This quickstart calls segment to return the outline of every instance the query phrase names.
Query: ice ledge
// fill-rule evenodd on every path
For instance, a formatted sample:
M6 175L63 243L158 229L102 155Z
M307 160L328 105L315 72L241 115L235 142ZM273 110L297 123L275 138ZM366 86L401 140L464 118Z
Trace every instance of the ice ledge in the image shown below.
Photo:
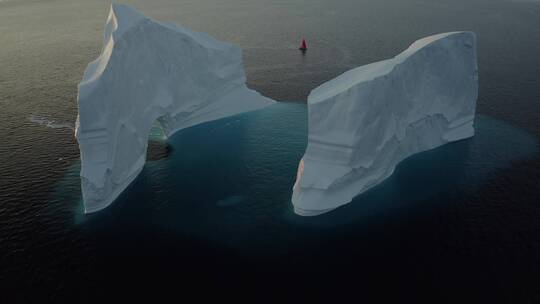
M322 214L350 202L354 197L376 185L391 175L399 162L411 155L437 147L446 143L474 136L473 124L478 88L476 49L476 36L470 32L451 32L428 37L415 42L405 51L394 58L360 67L347 72L313 90L308 98L309 117L308 146L298 169L297 180L293 189L292 201L297 214L305 216Z

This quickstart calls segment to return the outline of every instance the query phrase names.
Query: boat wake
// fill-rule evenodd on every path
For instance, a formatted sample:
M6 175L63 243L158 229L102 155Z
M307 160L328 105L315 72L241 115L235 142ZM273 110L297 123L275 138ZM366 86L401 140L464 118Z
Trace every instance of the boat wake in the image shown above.
M74 130L74 126L72 123L60 122L57 121L42 115L31 114L28 118L29 121L46 127L55 129L64 128L72 130Z

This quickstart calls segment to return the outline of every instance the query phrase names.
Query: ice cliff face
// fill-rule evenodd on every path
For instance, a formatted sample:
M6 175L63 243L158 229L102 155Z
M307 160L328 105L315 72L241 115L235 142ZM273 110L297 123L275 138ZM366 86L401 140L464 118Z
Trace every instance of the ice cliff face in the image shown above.
M146 159L147 142L149 131L156 120L160 123L167 135L190 126L247 111L254 110L270 105L273 101L246 87L240 49L230 44L219 42L204 33L197 33L176 25L154 21L127 6L113 4L105 26L103 51L97 59L89 64L79 85L78 99L79 111L76 126L76 136L80 147L82 167L81 172L82 193L86 212L97 211L107 206L132 182L142 169Z
M478 87L475 34L468 32L452 32L425 38L414 43L405 51L392 59L367 65L351 70L313 90L308 98L309 124L308 146L299 166L292 199L296 213L300 215L316 215L327 212L351 201L353 197L378 184L392 174L397 164L410 155L440 146L446 143L474 136L473 124Z

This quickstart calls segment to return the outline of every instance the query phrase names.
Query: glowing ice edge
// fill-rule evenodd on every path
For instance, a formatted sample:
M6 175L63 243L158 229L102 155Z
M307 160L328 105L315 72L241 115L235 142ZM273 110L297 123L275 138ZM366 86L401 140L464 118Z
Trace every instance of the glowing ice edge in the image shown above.
M313 90L308 97L308 146L299 166L292 197L295 213L305 216L312 216L325 213L350 202L354 197L378 184L391 175L399 162L416 153L432 149L447 143L474 136L473 124L478 90L476 39L474 32L451 32L428 37L415 42L406 51L391 59L359 67L345 73Z
M112 4L104 31L104 45L100 56L88 65L79 86L78 99L79 110L76 125L75 135L79 143L81 159L81 183L85 212L94 212L109 206L141 172L146 160L148 134L157 119L167 136L187 127L248 111L260 109L275 102L246 87L241 51L238 47L218 41L203 33L194 32L174 24L158 22L146 17L129 6Z

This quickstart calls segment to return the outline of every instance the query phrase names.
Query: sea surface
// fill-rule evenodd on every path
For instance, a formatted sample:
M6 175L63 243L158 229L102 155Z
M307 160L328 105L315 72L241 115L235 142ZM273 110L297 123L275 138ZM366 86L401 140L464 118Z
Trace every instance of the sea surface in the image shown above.
M102 30L111 2L87 0L0 0L0 303L34 302L51 303L117 299L122 302L144 295L157 298L168 296L172 302L186 302L189 294L200 298L235 296L254 302L329 299L331 303L393 300L398 303L540 303L540 31L540 1L532 0L250 0L188 0L124 1L156 19L172 21L241 46L249 86L280 102L270 107L189 128L165 139L157 129L150 134L148 162L135 182L105 211L83 215L79 179L79 149L72 133L77 112L76 89L87 63L98 56L102 46ZM290 201L297 166L306 146L307 112L305 101L311 89L349 69L394 56L423 36L454 30L469 30L477 32L480 88L474 137L405 159L389 179L334 212L313 218L295 216ZM302 38L306 38L309 49L305 55L297 50Z

